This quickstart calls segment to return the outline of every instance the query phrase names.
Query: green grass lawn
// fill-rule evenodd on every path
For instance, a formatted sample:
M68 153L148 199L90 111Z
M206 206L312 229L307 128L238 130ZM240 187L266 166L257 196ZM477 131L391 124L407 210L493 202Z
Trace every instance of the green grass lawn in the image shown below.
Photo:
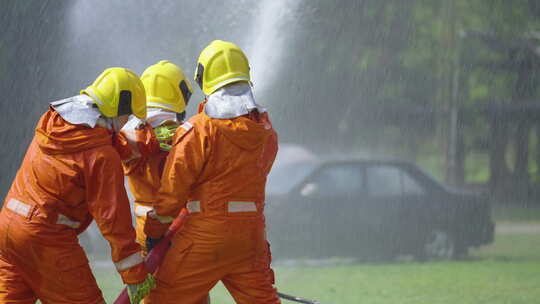
M472 252L469 260L464 261L432 262L428 263L400 262L385 264L353 264L318 267L275 267L277 288L282 292L313 299L326 303L342 303L346 304L371 303L397 304L401 303L430 304L444 303L499 304L540 303L540 235L535 234L527 235L505 235L497 236L495 243ZM96 271L96 276L106 295L107 301L111 303L121 286L118 277L111 271ZM211 293L213 303L234 303L223 286L219 284Z

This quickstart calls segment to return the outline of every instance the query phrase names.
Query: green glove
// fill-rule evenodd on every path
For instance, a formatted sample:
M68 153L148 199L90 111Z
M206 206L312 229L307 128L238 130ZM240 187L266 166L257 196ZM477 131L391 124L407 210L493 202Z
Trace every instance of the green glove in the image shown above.
M167 152L171 150L172 146L169 144L173 137L177 128L179 125L175 123L173 124L167 124L154 128L154 132L158 141L159 141L160 149L163 151L167 151Z
M159 141L167 141L171 140L174 135L176 130L179 125L175 123L171 124L167 124L159 126L153 129L156 135L156 136Z
M142 299L147 296L150 292L155 286L156 285L154 277L150 274L148 274L148 275L144 282L137 284L128 284L127 287L128 296L129 296L131 304L139 304Z
M169 144L165 143L159 143L160 150L167 152L169 152L172 148L173 147Z

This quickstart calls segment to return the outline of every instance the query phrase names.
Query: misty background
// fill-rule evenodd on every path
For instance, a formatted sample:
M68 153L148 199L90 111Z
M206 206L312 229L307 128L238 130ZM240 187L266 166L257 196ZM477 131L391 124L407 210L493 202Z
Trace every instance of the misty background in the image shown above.
M495 221L512 224L496 234L495 243L480 253L473 251L473 261L452 264L394 265L346 266L319 270L299 268L277 268L279 290L302 292L327 302L356 303L375 295L373 303L386 303L389 276L398 290L393 303L419 303L416 284L429 287L422 293L429 303L456 303L450 295L462 296L472 286L471 294L486 292L485 298L505 300L508 295L529 295L532 300L539 283L530 272L539 266L540 196L540 73L540 1L530 0L232 0L181 1L104 0L0 0L0 114L0 169L0 194L5 197L32 137L36 123L52 101L76 95L108 67L119 66L130 68L139 74L148 66L167 59L180 66L191 81L199 54L207 44L216 39L232 41L245 50L250 61L256 101L268 108L281 145L292 144L310 151L317 157L403 160L416 164L445 184L485 193L493 205L511 209L495 209ZM193 80L194 93L187 108L187 117L196 114L197 105L204 97ZM446 294L449 302L434 301L431 295ZM111 300L119 286L111 285L108 296ZM99 282L107 281L107 273L97 275ZM478 282L489 283L492 289L479 287ZM509 275L494 283L490 279L503 277L502 272ZM516 279L527 273L527 280ZM467 277L474 281L454 279Z
M0 193L6 193L33 133L33 127L50 102L73 95L91 83L103 69L113 66L127 67L139 73L159 60L168 59L181 66L188 76L192 77L198 54L213 39L231 40L246 50L251 61L255 94L258 102L268 107L282 143L298 143L320 154L403 159L415 162L440 179L454 185L480 185L490 193L517 196L524 201L537 200L540 180L539 113L537 79L538 53L537 44L540 4L536 1L393 1L367 0L345 1L300 0L256 1L60 1L2 0L0 4L0 23L2 30L0 45L0 73L2 145ZM198 87L188 108L188 115L193 115L202 96Z

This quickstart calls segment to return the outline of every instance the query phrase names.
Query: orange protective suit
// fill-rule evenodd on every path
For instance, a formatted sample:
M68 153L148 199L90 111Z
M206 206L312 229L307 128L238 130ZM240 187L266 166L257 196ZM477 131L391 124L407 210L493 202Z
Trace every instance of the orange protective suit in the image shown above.
M246 304L267 303L280 303L274 284L273 272L270 266L271 256L265 233L264 203L266 179L277 153L277 138L266 113L254 113L232 119L214 119L201 112L178 128L173 141L173 147L166 161L157 203L153 206L159 216L176 216L181 208L188 207L190 215L183 229L173 237L173 243L156 275L157 287L149 295L146 303L197 303L221 280L237 303ZM156 221L147 221L147 232L155 231Z
M123 160L124 173L127 175L129 187L135 199L134 203L136 220L136 239L143 249L143 256L147 256L146 237L144 230L147 212L152 209L153 203L157 200L157 195L160 185L160 181L168 152L160 150L159 143L156 138L153 130L149 124L145 124L143 127L134 130L129 128L125 129L120 132L119 140L116 142L117 150L122 151L121 156ZM202 304L211 303L207 294L207 297L197 303Z
M51 109L41 117L36 129L36 133L4 203L0 217L0 303L34 303L38 297L43 304L82 303L92 304L105 302L90 269L86 256L78 242L77 235L85 230L92 221L96 221L101 232L111 245L113 261L124 282L128 284L139 283L145 280L147 274L140 255L140 247L135 241L135 232L132 226L129 204L125 190L120 158L111 141L112 134L109 130L97 126L93 128L67 123L55 110Z
M128 153L123 156L124 173L128 178L128 184L131 192L135 199L136 233L137 241L143 248L143 255L147 255L146 248L146 235L144 232L144 226L146 219L146 213L152 208L152 204L157 198L157 192L159 188L161 175L166 157L168 153L160 150L158 141L155 137L153 130L147 123L143 128L131 132L136 136L131 136L132 139L126 142L135 141L129 146L136 146L138 151L140 151L136 157L127 157ZM126 138L131 137L126 135L125 131L120 132Z

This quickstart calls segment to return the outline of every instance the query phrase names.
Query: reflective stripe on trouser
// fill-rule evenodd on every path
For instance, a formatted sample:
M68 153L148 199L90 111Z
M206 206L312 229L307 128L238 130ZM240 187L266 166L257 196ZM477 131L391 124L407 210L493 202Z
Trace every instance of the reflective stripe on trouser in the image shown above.
M252 201L228 201L227 204L227 213L250 212L256 212L258 211L256 203ZM190 214L197 213L201 212L201 201L191 201L186 204L186 208L187 208Z
M74 233L68 230L51 227L36 227L42 225L29 225L25 217L18 216L2 211L0 218L0 303L34 303L37 297L44 303L67 304L77 303L88 304L95 304L103 302L103 298L88 264L87 258Z
M32 209L32 206L13 198L12 198L7 202L6 208L24 217L28 217ZM80 222L72 220L66 216L62 214L58 214L56 224L65 225L71 228L75 229L80 227Z
M136 202L135 207L135 215L141 217L145 217L149 211L152 211L153 209L152 207L138 204Z
M270 266L271 257L269 248L264 236L264 221L262 217L246 217L242 216L227 220L210 218L202 216L190 218L183 229L174 236L172 246L167 253L162 265L156 274L157 286L150 294L145 303L179 303L192 304L199 303L218 281L222 281L238 304L272 304L281 303L273 286L274 282L273 272Z
M134 253L127 257L119 261L114 263L115 266L118 272L120 272L126 270L143 262L142 256L140 251L135 253Z

